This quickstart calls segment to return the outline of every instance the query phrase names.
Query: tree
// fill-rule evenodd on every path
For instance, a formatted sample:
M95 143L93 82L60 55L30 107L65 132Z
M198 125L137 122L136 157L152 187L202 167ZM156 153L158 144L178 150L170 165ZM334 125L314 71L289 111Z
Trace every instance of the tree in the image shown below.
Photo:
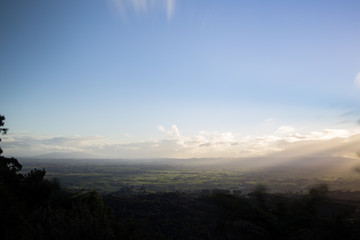
M2 115L0 115L0 133L5 134L6 134L8 130L7 128L3 128L5 119L6 118ZM0 156L3 152L1 148L0 146ZM0 141L1 143L1 139L0 137Z
M9 189L18 189L20 182L23 177L19 172L22 168L22 165L14 158L9 158L2 156L1 155L3 151L0 146L0 187L1 185L3 189L6 185ZM2 115L0 115L0 133L5 134L7 133L8 129L3 127L4 125L5 117ZM1 143L1 139L0 137L0 141Z
M327 198L327 196L329 192L329 186L325 183L321 183L314 186L309 190L309 194L310 200L321 201Z
M90 239L103 239L101 240L115 239L115 235L113 230L116 225L112 221L106 207L102 201L101 196L95 191L84 194L74 193L65 189L61 189L59 183L55 180L49 180L45 178L46 173L45 169L34 169L26 173L21 173L22 165L14 158L8 158L0 155L0 239L4 240L11 239ZM5 117L0 114L0 133L6 134L7 129L3 128Z

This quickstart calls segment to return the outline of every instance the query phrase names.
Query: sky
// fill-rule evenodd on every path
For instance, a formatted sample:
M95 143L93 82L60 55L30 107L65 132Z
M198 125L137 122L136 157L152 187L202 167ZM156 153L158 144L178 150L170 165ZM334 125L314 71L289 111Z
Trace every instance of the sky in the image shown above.
M52 0L1 0L0 5L0 114L6 117L5 126L9 128L8 134L1 137L4 154L10 156L34 156L54 152L82 152L109 158L154 158L237 157L260 156L285 150L291 144L315 141L324 142L335 139L347 141L360 134L360 0L346 0L291 1L239 0Z

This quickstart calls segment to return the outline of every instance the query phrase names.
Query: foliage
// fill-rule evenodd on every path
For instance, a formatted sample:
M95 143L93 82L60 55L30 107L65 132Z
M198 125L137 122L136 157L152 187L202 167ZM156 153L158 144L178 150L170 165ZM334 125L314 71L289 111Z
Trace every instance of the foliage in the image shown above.
M51 180L45 179L46 171L42 170L34 169L26 174L21 174L22 165L14 158L8 158L0 155L0 223L0 227L1 239L85 239L114 239L111 221L106 207L105 207L99 194L94 191L82 194L61 189L57 180ZM3 126L5 118L0 115L0 126ZM0 128L0 132L6 133L6 128Z
M7 128L3 128L4 124L5 118L4 116L0 115L0 134L3 133L1 134L6 134L8 130ZM3 152L3 151L0 146L0 156ZM1 139L0 137L0 141L1 143Z
M321 183L312 187L309 191L309 195L310 199L315 200L322 200L327 198L327 194L329 193L329 188L327 184Z

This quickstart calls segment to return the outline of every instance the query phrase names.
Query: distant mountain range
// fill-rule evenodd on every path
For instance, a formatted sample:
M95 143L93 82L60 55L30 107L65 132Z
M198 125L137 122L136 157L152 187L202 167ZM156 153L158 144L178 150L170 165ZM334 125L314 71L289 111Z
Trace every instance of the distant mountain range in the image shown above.
M319 169L323 170L352 171L356 168L360 168L360 134L346 138L339 138L322 141L318 140L308 141L302 141L285 144L283 151L274 152L264 156L258 157L215 158L150 158L146 159L116 158L107 158L100 155L92 154L81 152L54 152L31 157L41 159L72 159L76 160L80 159L89 160L99 159L132 163L180 164L186 166L210 166L220 168L224 167L227 168L236 167L252 169L257 168L264 168L276 170L281 169L302 169L315 170Z
M34 156L31 158L49 159L99 159L100 157L96 155L92 154L85 153L81 152L53 152L51 153L50 153Z

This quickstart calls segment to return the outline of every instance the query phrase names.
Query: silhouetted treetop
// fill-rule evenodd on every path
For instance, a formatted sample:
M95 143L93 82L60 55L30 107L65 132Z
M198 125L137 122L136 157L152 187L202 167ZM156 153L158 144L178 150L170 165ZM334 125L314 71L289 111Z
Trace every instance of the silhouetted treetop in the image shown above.
M0 133L5 134L6 134L8 130L7 128L3 128L5 119L6 118L2 115L0 115ZM0 156L3 152L1 148L0 146ZM0 137L0 141L1 143L1 139Z
M4 125L5 117L2 115L0 115L0 134L1 132L5 134L6 134L8 129L6 128L2 128Z

